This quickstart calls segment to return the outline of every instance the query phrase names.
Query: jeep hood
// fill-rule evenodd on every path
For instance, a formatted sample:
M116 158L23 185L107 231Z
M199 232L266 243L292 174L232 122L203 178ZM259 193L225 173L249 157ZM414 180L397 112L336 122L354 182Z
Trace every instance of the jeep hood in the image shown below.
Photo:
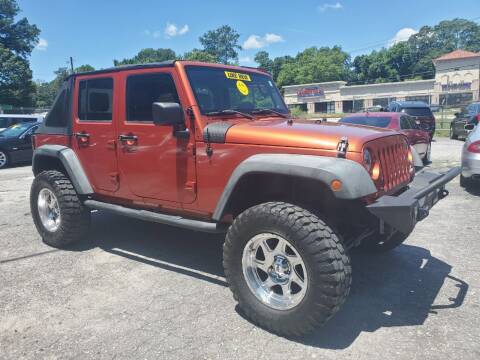
M295 120L290 124L286 119L270 118L248 122L239 122L230 127L226 135L225 142L230 143L263 145L331 150L335 150L339 141L343 137L347 137L349 144L348 151L360 152L365 143L378 138L397 134L394 130L380 129L370 127L328 122L318 122L307 120Z

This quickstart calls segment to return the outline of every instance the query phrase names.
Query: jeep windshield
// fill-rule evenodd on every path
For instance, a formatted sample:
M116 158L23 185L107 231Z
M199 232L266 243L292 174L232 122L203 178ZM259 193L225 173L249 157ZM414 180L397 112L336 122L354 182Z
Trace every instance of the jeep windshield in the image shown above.
M243 69L234 70L202 66L187 66L186 71L193 91L202 114L209 116L221 115L250 114L260 115L261 114L277 116L284 116L289 113L277 88L269 76L247 71Z

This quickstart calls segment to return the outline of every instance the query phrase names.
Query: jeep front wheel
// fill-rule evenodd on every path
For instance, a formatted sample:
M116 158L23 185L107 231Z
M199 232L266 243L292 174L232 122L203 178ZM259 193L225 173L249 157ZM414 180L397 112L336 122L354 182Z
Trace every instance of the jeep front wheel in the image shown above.
M32 216L36 227L44 242L51 246L59 248L64 247L81 239L85 236L88 231L90 223L90 212L81 202L70 180L63 173L56 171L44 171L35 178L31 187L30 202Z
M310 212L291 204L276 202L271 202L249 208L235 219L227 234L224 246L224 267L227 280L235 298L246 316L258 325L283 336L302 336L324 323L335 314L345 300L349 292L351 281L351 266L340 239L328 225Z

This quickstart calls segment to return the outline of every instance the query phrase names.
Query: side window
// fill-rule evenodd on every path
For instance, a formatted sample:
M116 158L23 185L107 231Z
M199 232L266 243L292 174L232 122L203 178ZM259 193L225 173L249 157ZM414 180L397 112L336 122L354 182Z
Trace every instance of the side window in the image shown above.
M152 105L155 102L172 102L179 103L179 99L173 79L170 74L160 73L153 73L155 74L133 75L128 77L126 87L126 121L132 121L153 122Z
M409 120L408 117L404 116L401 116L400 121L400 127L401 129L406 130L411 129L411 125Z
M98 79L81 80L79 83L78 100L78 116L79 120L88 121L112 121L113 78L100 78Z
M0 118L0 128L6 128L8 127L10 123L9 118Z
M58 95L54 103L45 120L45 125L49 127L62 127L66 125L67 119L67 103L66 105L67 97L67 90L63 89Z

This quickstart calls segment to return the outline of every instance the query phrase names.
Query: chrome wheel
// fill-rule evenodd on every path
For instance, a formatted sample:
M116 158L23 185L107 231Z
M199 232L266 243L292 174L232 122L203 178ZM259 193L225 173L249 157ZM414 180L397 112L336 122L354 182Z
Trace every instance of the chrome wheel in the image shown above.
M287 310L293 308L299 304L305 296L308 284L307 271L306 267L298 251L288 242L283 237L270 233L261 233L249 240L243 251L242 264L243 273L248 286L255 296L264 304L272 308L280 310Z
M56 197L52 191L48 188L44 188L39 192L38 197L37 204L39 216L43 226L47 231L54 232L60 227L61 219L61 215L60 210L59 203Z
M2 167L6 166L7 162L7 155L2 151L0 151L0 168L4 168Z

